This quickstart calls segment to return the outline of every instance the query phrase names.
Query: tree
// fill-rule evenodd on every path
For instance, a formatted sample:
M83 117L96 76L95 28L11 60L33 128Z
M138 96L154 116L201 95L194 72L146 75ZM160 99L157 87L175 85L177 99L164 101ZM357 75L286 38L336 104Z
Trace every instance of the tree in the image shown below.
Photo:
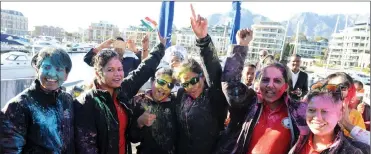
M304 33L299 33L299 35L298 33L299 37L298 41L300 42L301 41L308 41L308 40L305 34ZM292 36L291 41L295 41L296 39L296 34Z
M316 36L315 39L315 41L319 42L317 41L322 41L322 40L326 42L328 42L328 39L324 37L320 36Z

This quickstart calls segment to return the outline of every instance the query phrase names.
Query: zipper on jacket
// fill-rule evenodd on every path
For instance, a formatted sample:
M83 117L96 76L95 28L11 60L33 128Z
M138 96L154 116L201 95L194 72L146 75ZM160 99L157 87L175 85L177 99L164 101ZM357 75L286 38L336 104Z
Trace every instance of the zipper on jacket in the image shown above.
M259 111L258 117L257 119L252 121L253 126L251 129L251 126L249 127L248 132L247 134L252 133L252 132L254 129L256 125L260 118L263 108L263 104L260 104L259 107L260 108ZM247 143L250 142L252 135L248 136L247 140L246 138L243 148L244 153L246 153L248 149L246 147ZM248 139L248 142L246 142L247 141Z

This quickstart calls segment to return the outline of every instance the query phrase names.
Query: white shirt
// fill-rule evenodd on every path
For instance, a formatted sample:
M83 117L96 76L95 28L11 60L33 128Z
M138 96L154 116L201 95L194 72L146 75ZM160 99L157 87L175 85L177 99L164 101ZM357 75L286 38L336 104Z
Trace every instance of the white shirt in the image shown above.
M292 82L292 87L294 88L298 79L298 78L300 71L300 69L296 74L292 71L291 70Z

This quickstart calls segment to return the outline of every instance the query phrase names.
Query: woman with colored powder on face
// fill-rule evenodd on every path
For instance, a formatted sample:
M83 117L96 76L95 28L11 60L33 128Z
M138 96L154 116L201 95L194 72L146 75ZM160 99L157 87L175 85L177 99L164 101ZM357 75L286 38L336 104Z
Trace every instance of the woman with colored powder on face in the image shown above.
M150 55L137 69L132 72L124 79L123 66L117 53L111 50L101 51L95 58L94 64L95 72L95 78L93 88L80 95L75 103L75 116L76 114L75 126L76 144L75 144L77 153L86 153L93 154L97 153L102 154L131 154L131 146L130 142L133 140L130 135L132 131L136 131L137 126L139 125L136 119L133 119L133 115L132 106L128 103L130 99L132 99L143 85L155 72L164 54L165 48L164 44L165 40L160 38L161 43L154 47Z
M351 103L353 98L356 97L356 91L353 80L349 75L343 72L339 72L331 74L326 78L328 83L328 84L333 86L336 87L341 87L342 93L343 104L349 106L347 107L351 107ZM363 129L367 128L366 127L363 119L361 114L357 110L353 108L349 108L349 118L352 125L358 126ZM350 137L350 133L345 128L341 128L346 136Z
M36 70L37 74L37 78L31 85L31 86L9 101L2 110L4 116L0 124L0 153L48 153L69 154L74 153L74 127L73 123L74 117L73 113L72 96L61 90L61 86L67 78L68 74L71 70L72 64L70 57L63 49L49 48L44 48L32 58L31 64Z
M310 154L314 153L329 154L363 154L361 153L368 154L370 146L361 142L355 141L345 136L341 130L338 124L342 117L343 111L342 99L341 95L342 91L340 87L335 88L337 89L330 88L331 90L328 89L329 85L326 84L321 87L311 91L308 97L308 106L306 112L306 122L311 130L310 134L301 136L293 148L288 152L291 154Z
M132 138L137 137L140 144L137 148L137 154L177 154L175 144L176 146L177 135L175 107L175 96L171 94L171 90L174 86L175 81L172 77L172 70L169 68L161 68L156 72L155 76L151 78L151 89L146 90L145 93L139 94L133 98L130 102L135 108L133 113L137 115L140 131L133 131Z
M193 15L191 21L192 28L197 38L196 42L197 42L196 46L200 47L200 55L203 63L201 65L193 59L188 59L175 70L174 76L180 83L182 87L177 91L176 109L179 128L178 153L199 154L210 154L215 146L216 141L220 131L224 129L224 123L227 113L227 103L221 89L221 83L220 81L222 70L217 53L209 35L207 33L207 21L205 18L198 16L197 19L191 4L191 8ZM204 68L200 66L204 64Z
M287 92L291 79L286 66L275 62L268 64L262 68L260 75L257 79L259 83L258 94L257 96L254 90L241 83L242 72L248 49L248 43L252 40L253 32L247 29L244 29L237 32L237 44L234 48L232 54L228 57L223 71L222 82L223 91L230 106L229 110L230 114L230 122L226 130L223 132L215 153L220 154L228 154L235 153L239 154L262 153L272 153L276 154L287 153L294 144L300 133L308 133L309 130L305 122L305 112L306 104L296 102L290 99Z

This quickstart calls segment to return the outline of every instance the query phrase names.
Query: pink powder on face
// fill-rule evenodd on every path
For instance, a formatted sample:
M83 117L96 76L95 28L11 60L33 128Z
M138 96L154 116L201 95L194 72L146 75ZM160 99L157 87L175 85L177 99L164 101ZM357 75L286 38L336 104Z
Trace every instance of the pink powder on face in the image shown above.
M307 110L306 115L306 120L309 127L312 132L316 135L325 135L332 132L340 119L341 119L341 106L342 108L341 102L333 102L332 98L329 98L331 97L326 95L322 95L320 96L316 96L310 100Z

